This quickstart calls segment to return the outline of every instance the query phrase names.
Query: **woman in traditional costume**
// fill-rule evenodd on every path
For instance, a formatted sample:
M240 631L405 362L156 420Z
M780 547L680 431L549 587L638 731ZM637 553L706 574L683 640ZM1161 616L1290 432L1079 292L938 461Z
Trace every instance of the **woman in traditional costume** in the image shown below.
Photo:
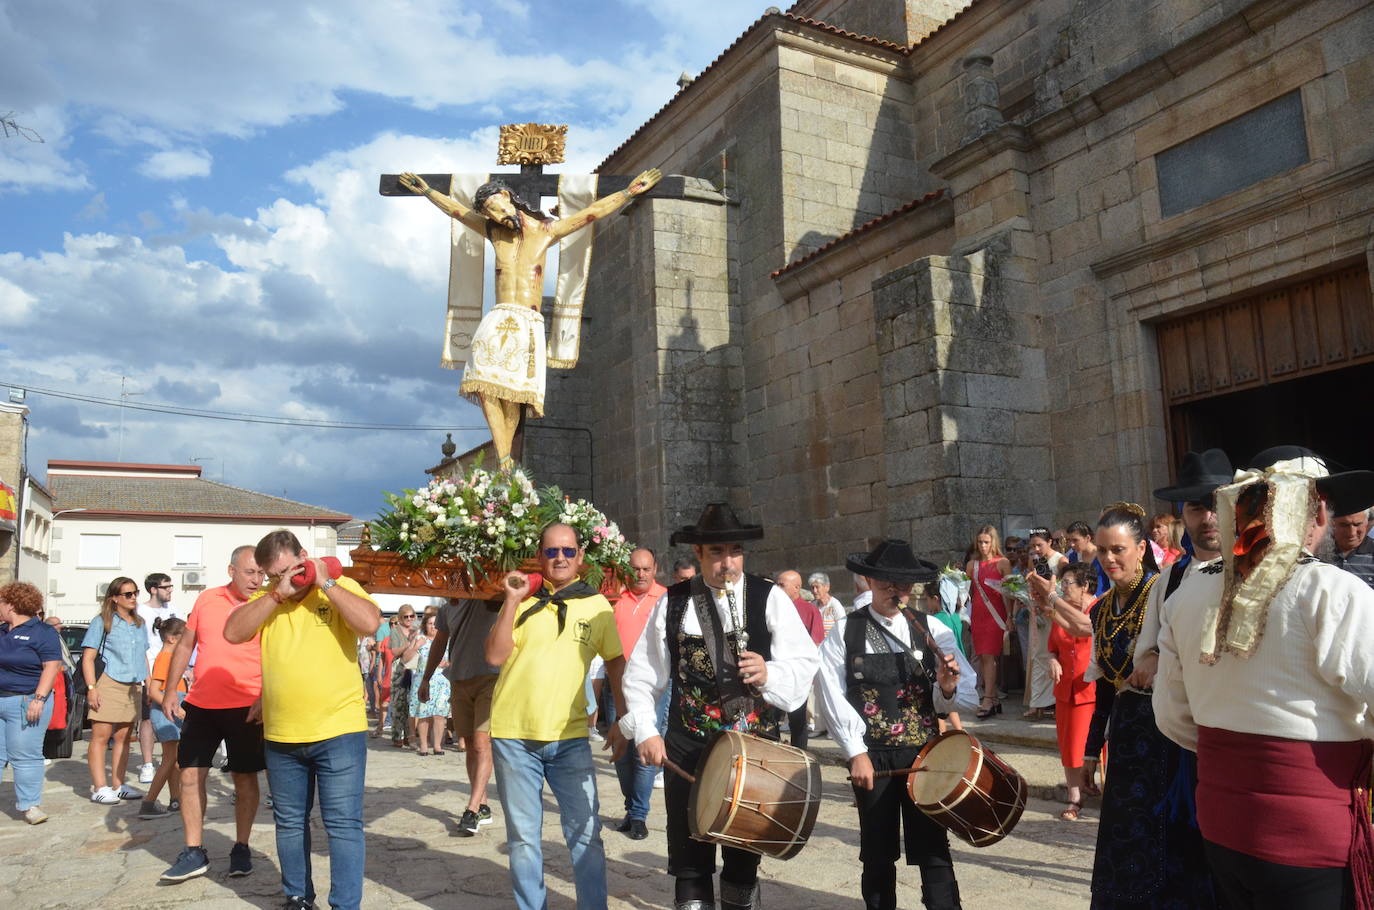
M978 528L973 540L973 555L966 565L966 571L971 581L972 619L972 639L983 689L982 698L976 716L981 719L1001 713L997 668L1010 627L1011 617L1000 592L993 585L1011 572L1011 563L1001 552L996 529L989 524Z
M1186 794L1192 791L1191 773L1176 781L1183 751L1157 730L1149 691L1132 687L1126 682L1132 672L1135 644L1158 571L1147 537L1148 517L1139 505L1118 502L1104 510L1096 529L1097 559L1112 585L1093 609L1093 660L1086 676L1107 680L1115 691L1108 729L1112 763L1105 784L1092 879L1092 910L1147 907L1156 910L1217 907L1198 832ZM1055 608L1069 607L1056 597Z

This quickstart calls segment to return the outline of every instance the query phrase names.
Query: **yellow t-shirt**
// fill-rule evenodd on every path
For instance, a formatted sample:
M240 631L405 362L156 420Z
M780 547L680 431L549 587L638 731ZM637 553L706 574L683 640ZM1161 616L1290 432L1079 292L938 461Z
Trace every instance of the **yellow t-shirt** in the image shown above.
M368 729L362 683L357 662L357 636L322 591L316 586L299 602L287 601L277 606L261 628L262 700L265 739L285 743L316 742L349 733L363 732ZM336 583L345 590L371 600L369 596L352 578L340 577ZM267 594L273 585L258 590L251 601Z
M497 738L555 741L588 736L585 683L591 660L598 654L606 661L622 656L622 648L611 604L600 593L590 596L569 600L564 631L559 635L556 608L551 603L513 630L514 650L502 666L492 697L490 735ZM516 609L516 619L535 602L530 597Z

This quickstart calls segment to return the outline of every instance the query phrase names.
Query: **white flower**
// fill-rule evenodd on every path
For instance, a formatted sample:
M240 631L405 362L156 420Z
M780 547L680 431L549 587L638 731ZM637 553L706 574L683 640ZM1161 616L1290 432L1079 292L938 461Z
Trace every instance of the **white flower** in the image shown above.
M418 493L412 497L412 504L416 507L420 507L424 505L424 497Z

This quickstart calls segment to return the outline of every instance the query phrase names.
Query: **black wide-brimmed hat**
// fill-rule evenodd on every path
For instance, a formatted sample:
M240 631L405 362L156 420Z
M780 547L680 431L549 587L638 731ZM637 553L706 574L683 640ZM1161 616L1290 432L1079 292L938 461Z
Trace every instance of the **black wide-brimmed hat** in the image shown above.
M1174 485L1154 490L1154 497L1169 502L1186 502L1205 501L1218 487L1234 482L1234 472L1230 459L1222 449L1212 448L1199 453L1188 451L1182 462Z
M1364 511L1374 505L1374 471L1364 470L1354 470L1331 473L1329 464L1322 456L1304 447L1293 445L1281 445L1266 449L1254 456L1246 467L1252 470L1264 470L1279 462L1303 459L1312 459L1317 463L1316 472L1315 483L1317 490L1326 501L1333 516L1342 516Z
M684 526L670 536L670 546L680 544L701 544L728 543L759 539L765 535L761 525L748 525L741 523L729 504L725 502L707 503L696 524Z
M934 564L916 557L907 541L888 539L881 542L869 553L854 553L847 556L846 565L851 572L869 578L897 583L923 583L934 581L939 575L939 569Z

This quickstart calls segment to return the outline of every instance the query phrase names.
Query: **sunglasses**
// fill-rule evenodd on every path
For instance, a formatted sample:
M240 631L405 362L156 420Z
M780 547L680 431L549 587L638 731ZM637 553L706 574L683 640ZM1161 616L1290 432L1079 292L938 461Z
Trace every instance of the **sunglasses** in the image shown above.
M413 619L416 617L416 614L401 614L399 618L402 620Z
M543 553L546 559L556 559L560 553L566 558L574 558L577 554L579 550L575 547L548 547L543 549Z
M136 598L138 593L136 590L134 591L129 591L119 592L114 595L115 597L130 598Z
M154 588L158 590L170 590L174 589L174 585L169 583L170 584L155 585Z

